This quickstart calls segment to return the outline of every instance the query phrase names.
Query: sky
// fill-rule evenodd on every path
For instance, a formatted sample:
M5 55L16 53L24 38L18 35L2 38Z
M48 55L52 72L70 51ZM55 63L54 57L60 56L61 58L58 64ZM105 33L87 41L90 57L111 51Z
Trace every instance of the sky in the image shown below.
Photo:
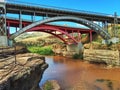
M114 12L117 12L117 15L120 16L120 0L9 0L7 1L12 1L25 2L38 4L43 5L52 6L66 8L70 9L83 10L88 11L101 13L110 14L114 15Z

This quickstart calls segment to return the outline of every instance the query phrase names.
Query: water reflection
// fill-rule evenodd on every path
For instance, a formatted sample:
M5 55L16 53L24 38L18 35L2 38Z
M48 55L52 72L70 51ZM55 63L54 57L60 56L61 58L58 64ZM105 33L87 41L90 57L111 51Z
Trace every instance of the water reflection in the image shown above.
M63 57L58 56L55 56L51 57L46 57L46 61L49 65L49 68L45 71L41 82L40 85L42 85L45 81L50 80L57 80L61 86L62 88L62 90L120 90L120 69L107 69L102 65L89 64L88 62L84 62L79 60L75 60Z

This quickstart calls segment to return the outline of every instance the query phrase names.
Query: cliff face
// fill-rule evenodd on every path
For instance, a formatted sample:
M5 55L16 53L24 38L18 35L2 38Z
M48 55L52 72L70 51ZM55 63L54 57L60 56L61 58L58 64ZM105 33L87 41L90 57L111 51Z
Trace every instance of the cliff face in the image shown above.
M38 85L42 77L43 73L48 66L43 59L45 58L41 57L35 54L34 55L32 54L27 54L21 55L23 54L19 55L18 54L16 64L12 61L14 61L14 58L7 60L8 65L7 63L5 66L1 66L3 67L3 70L0 69L0 76L3 78L0 78L0 90L40 90ZM10 62L11 60L11 64ZM9 66L9 70L8 68ZM2 71L4 72L1 72Z
M119 57L120 59L119 52L120 51L108 50L101 50L89 49L85 49L84 52L84 60L85 60L95 63L106 63L108 65L119 66L120 64L120 62L119 59L120 61Z

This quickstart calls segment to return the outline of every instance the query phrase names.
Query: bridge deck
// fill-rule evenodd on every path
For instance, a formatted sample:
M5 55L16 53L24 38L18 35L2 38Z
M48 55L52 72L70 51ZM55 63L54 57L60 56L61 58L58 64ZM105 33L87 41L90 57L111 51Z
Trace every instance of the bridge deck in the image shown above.
M67 10L63 10L51 8L40 7L34 6L24 5L20 4L16 4L6 3L6 12L9 13L19 14L21 9L22 13L22 14L29 15L34 15L34 12L36 16L46 16L46 15L50 17L57 16L66 16L64 15L69 16L75 16L83 18L90 20L97 21L106 21L110 23L113 23L114 21L114 17L110 15L106 15L105 13L105 15L97 13L91 13L76 11ZM120 22L120 18L118 18L119 24Z

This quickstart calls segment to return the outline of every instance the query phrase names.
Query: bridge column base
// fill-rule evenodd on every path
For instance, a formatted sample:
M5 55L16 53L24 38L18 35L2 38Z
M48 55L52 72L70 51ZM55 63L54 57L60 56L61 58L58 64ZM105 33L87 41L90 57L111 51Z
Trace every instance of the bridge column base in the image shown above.
M13 40L9 39L8 40L8 46L12 47L13 45Z
M73 52L77 54L79 54L83 53L84 48L82 43L81 42L77 44L75 44L67 45L67 51L69 52Z
M0 47L4 47L8 46L8 40L7 36L0 36Z

